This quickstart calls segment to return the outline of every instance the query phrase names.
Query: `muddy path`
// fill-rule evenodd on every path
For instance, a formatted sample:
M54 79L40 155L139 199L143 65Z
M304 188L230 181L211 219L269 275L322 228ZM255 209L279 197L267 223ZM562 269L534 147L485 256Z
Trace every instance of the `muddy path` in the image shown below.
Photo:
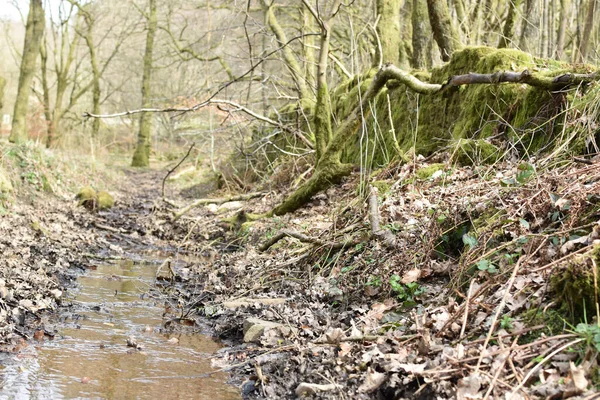
M211 359L223 345L208 335L206 330L187 320L187 326L180 324L178 305L157 284L162 264L169 258L169 268L184 268L193 261L193 257L179 255L176 242L161 229L161 217L155 208L163 172L151 171L126 171L119 191L114 193L118 204L107 212L91 213L75 205L51 201L41 211L40 227L50 225L50 221L58 219L70 225L78 236L57 244L59 237L49 232L44 238L37 237L39 249L51 252L47 247L55 246L67 255L63 267L54 271L53 290L61 292L54 312L37 311L35 300L20 299L15 305L25 316L15 325L16 335L6 343L0 357L0 398L155 398L240 399L239 388L227 383L228 375L211 367ZM63 210L48 218L49 210L56 210L60 205ZM36 237L25 237L31 247Z

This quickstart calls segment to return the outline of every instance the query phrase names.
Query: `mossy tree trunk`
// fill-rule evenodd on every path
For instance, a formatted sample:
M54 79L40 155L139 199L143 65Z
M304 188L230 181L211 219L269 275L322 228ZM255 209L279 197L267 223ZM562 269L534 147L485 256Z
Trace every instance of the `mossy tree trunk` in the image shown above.
M6 79L0 76L0 111L1 113L4 104L3 102L4 98L4 94L6 85Z
M426 94L436 93L441 89L441 85L424 83L407 73L392 65L385 65L374 77L368 89L364 94L362 100L342 122L335 131L333 136L319 160L314 173L310 178L279 205L273 209L272 214L281 215L295 211L309 201L312 196L338 182L352 171L354 165L341 163L341 153L345 145L351 142L351 138L358 132L362 124L363 118L370 118L370 108L369 104L390 79L394 79L406 85L413 91Z
M35 74L36 62L39 52L40 44L43 34L45 23L45 15L42 3L42 0L30 0L29 14L26 25L26 29L19 78L17 96L15 101L11 134L9 140L14 143L19 143L27 140L27 131L26 122L31 84Z
M400 18L400 0L376 0L376 12L379 17L379 21L376 28L381 43L382 61L402 66L400 62L400 56L402 43L401 41Z
M317 168L319 167L320 160L328 144L332 138L331 111L331 106L327 81L327 74L332 25L341 0L335 0L331 6L331 11L328 18L319 13L307 0L303 0L303 4L312 15L317 22L320 28L320 41L316 80L317 86L317 95L314 113L315 148L316 152Z
M314 99L310 93L306 84L299 61L294 54L292 48L286 45L289 42L284 30L277 19L274 12L275 4L274 6L275 1L262 0L262 5L265 16L265 20L269 28L274 34L279 46L284 46L282 49L282 55L286 66L290 72L297 89L300 100L310 100Z
M538 39L540 35L539 27L541 11L540 6L540 0L526 0L525 7L525 11L523 14L522 27L519 45L520 49L525 52L533 53L533 50L537 48Z
M451 54L463 47L457 31L453 25L448 6L445 0L427 0L427 4L430 22L434 38L440 50L443 61L449 61Z
M94 17L83 7L79 5L79 10L82 15L86 23L86 29L83 35L88 50L92 72L92 114L100 114L101 89L100 85L101 75L96 49L94 42L94 37L93 33L94 29L95 21ZM100 119L96 118L92 120L92 138L96 138L98 136L100 125Z
M153 58L154 40L157 28L157 0L149 0L149 12L147 16L147 28L146 45L143 60L143 72L141 89L142 99L142 108L148 108L151 104L151 85L153 65ZM145 167L149 166L149 160L151 144L151 134L153 123L153 115L150 113L142 113L140 119L138 136L136 149L133 156L132 163L132 167Z
M515 33L516 13L517 10L520 6L521 0L512 0L508 2L508 6L507 15L504 23L502 35L499 39L498 48L507 48L512 42Z
M428 16L428 13L426 0L413 0L412 11L412 26L413 30L412 35L412 45L413 49L412 56L412 64L413 68L420 69L428 68L431 64L431 60L429 58L428 45L431 35L431 29Z

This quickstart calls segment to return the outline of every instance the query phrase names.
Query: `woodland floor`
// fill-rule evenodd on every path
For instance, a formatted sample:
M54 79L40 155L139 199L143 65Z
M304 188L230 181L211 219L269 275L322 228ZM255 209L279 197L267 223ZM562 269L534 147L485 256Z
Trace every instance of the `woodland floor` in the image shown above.
M354 174L343 183L314 198L306 207L290 215L250 222L246 213L263 214L283 199L284 191L264 187L266 195L249 201L200 207L172 222L173 203L182 206L192 201L168 190L170 203L160 200L160 187L165 171L127 171L116 193L117 206L107 212L91 213L70 200L45 197L13 204L11 212L0 219L0 283L3 350L16 352L35 336L54 334L46 309L56 309L66 287L97 257L116 259L126 257L130 248L159 250L172 259L161 268L161 292L172 305L166 308L165 323L169 329L201 328L219 337L231 346L216 354L215 368L231 372L233 382L241 385L243 398L295 398L300 395L334 399L525 398L594 398L600 331L595 323L576 326L578 306L597 290L597 280L588 281L596 263L595 246L598 234L600 163L590 161L543 168L528 164L498 164L492 167L435 167L422 162L381 170L372 180L379 189L380 225L394 236L392 243L372 237L367 196L359 196L359 174ZM244 322L265 325L265 321L277 323L252 336L244 343ZM259 247L283 231L289 234L263 252ZM582 280L577 286L550 278L566 274ZM586 317L591 323L594 307Z

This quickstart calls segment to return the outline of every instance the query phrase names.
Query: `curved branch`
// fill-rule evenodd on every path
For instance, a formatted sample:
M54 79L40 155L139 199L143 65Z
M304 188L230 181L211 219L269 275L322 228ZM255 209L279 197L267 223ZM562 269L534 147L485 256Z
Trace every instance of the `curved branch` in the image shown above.
M308 146L312 149L314 146L300 131L292 129L270 118L255 112L244 106L228 100L218 99L210 99L190 107L179 107L157 108L144 108L111 114L94 114L87 112L82 113L84 118L113 118L127 116L142 113L160 113L175 112L182 113L193 112L210 105L217 104L228 105L235 108L236 110L241 111L258 120L277 127L287 132L294 134Z

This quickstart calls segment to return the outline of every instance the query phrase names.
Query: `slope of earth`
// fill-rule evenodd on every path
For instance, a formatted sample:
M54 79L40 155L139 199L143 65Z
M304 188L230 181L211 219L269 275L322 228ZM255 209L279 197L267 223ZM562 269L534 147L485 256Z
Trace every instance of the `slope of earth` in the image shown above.
M357 173L312 201L307 207L284 217L256 219L279 202L282 195L271 192L256 199L197 207L179 219L162 224L165 233L178 240L180 249L202 255L200 262L173 271L184 286L172 286L171 296L179 292L180 316L210 323L216 333L236 344L222 352L217 364L229 371L248 376L243 388L245 398L370 398L387 399L418 398L592 398L598 381L597 357L600 346L597 276L600 200L600 163L594 159L577 159L556 165L550 159L518 163L502 162L490 166L456 167L442 158L383 169L363 183ZM183 206L170 201L158 212L166 222L172 206Z

